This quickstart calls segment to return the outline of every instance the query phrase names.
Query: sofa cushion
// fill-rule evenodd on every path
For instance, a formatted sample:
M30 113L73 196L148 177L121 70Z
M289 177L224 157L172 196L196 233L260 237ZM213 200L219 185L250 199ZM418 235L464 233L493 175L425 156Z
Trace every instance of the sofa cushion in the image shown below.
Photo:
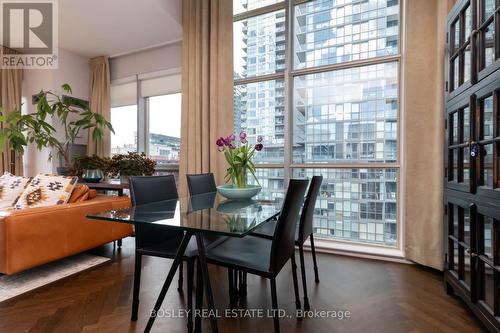
M77 177L59 176L44 174L39 174L34 177L26 188L16 201L14 205L14 209L21 209L37 207L42 207L55 205L59 205L67 203L75 186L77 181Z
M73 190L73 191L68 201L68 203L72 203L85 201L89 199L89 194L90 190L88 186L87 185L77 184Z
M6 171L0 178L0 209L4 209L12 207L16 199L22 194L31 179L32 178L28 177L16 176Z

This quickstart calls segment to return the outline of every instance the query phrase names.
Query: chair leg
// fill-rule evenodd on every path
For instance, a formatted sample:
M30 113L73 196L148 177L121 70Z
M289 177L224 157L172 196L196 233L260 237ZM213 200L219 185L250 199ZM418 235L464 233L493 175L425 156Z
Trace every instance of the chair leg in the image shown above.
M306 274L304 256L303 245L299 245L299 251L301 268L301 272L303 288L304 298L304 309L306 310L310 310L309 299L308 301L307 291Z
M297 275L297 271L296 269L297 267L295 258L295 254L293 254L291 258L292 272L294 288L295 298L296 307L297 313L301 310L301 305L299 291ZM301 317L302 316L298 317L301 318Z
M201 332L201 323L202 325L201 319L202 321L201 315L200 315L203 304L203 292L204 294L203 282L200 264L198 260L197 262L197 268L196 297L196 302L195 307L197 311L199 311L197 315L195 317L195 333L197 333Z
M242 271L239 271L239 291L238 295L243 298L246 296L247 292L246 283L247 273Z
M122 247L122 239L118 239L117 241L117 245L119 249L120 248Z
M193 332L193 289L194 269L194 265L195 261L196 260L192 259L187 263L187 295L188 299L187 300L188 314L187 321L188 321L187 325L187 329L189 333Z
M279 333L280 331L279 323L278 310L278 304L276 286L276 281L275 277L270 278L271 289L272 305L273 313L274 331L275 333Z
M131 321L137 321L138 317L139 296L140 286L140 282L142 263L142 255L136 252L135 257L134 283L133 284L133 295L132 308Z
M228 268L227 271L227 282L229 294L229 304L233 304L233 272L232 268Z
M239 293L239 271L236 269L234 269L233 272L233 285L234 289L233 290L234 294L233 295L233 300L236 304Z
M311 233L310 238L311 250L312 254L314 267L315 277L315 282L318 283L320 282L319 277L318 269L317 265L316 254L315 249L313 233L312 235Z
M243 272L243 281L242 290L241 292L242 296L246 297L247 293L247 278L248 274L245 272Z
M179 275L178 280L178 291L181 292L182 292L183 288L183 260L181 260L179 267L179 272L178 270Z

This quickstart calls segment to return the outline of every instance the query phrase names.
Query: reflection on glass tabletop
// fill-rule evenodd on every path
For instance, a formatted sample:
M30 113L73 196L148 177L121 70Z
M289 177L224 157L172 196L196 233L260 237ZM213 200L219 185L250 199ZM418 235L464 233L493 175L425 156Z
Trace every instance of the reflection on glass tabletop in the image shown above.
M261 224L266 222L278 215L281 207L281 203L251 200L239 201L226 200L215 192L211 193L176 199L163 201L87 215L88 218L93 219L134 224L139 225L147 224L162 225L166 227L187 230L229 235L243 237L252 231Z

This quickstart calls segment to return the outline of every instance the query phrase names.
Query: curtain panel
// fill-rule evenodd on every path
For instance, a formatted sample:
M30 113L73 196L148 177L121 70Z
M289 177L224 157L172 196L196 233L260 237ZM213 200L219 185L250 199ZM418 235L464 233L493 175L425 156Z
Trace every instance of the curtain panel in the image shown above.
M110 109L110 74L108 57L101 56L90 60L90 100L89 104L92 111L101 114L106 120L110 121L111 110ZM111 134L109 130L105 128L103 140L97 143L92 140L92 133L89 131L88 139L87 152L88 156L95 155L102 157L109 156L111 148Z
M4 69L0 68L0 105L4 110L4 112L10 112L15 109L20 110L21 105L23 70L21 69ZM23 155L16 153L15 155L9 147L7 143L2 147L2 151L0 165L0 173L2 174L7 171L19 175L23 175ZM2 46L2 53L7 54L17 53L17 52L6 47Z
M181 196L187 195L186 174L213 172L215 176L217 184L223 183L226 170L224 156L217 151L215 143L218 137L227 135L233 131L233 39L232 35L233 25L232 0L183 0L182 19L183 31L182 54L182 101L180 166L179 171L179 191Z
M442 270L444 261L443 226L443 196L444 158L443 154L444 136L444 72L446 17L455 0L408 0L406 11L406 47L404 51L404 152L403 156L404 164L402 171L404 175L404 213L401 221L404 229L405 258L420 264Z

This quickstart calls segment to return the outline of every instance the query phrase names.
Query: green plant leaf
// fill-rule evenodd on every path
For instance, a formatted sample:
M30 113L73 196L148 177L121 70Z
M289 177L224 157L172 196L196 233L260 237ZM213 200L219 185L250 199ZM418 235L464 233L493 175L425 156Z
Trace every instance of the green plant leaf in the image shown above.
M72 94L72 90L69 84L66 83L62 85L62 89L66 92Z

